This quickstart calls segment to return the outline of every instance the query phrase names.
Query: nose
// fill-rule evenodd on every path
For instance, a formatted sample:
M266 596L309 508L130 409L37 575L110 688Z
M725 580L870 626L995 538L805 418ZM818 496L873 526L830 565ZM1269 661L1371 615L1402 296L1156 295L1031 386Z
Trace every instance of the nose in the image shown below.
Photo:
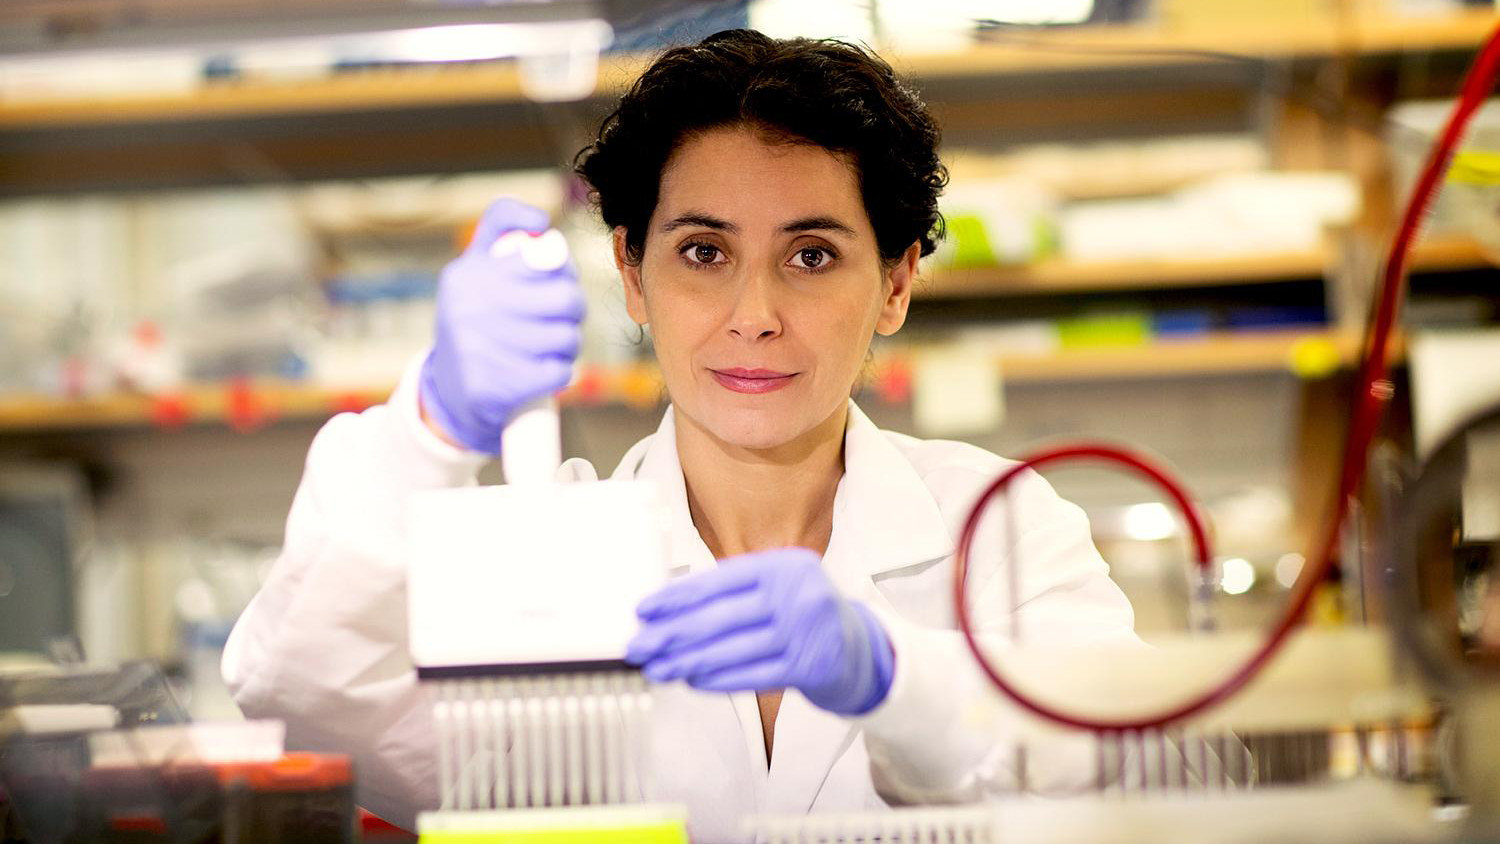
M770 339L780 335L782 328L775 301L776 280L771 273L761 270L747 272L737 289L728 322L728 330L735 337L747 340L759 340Z

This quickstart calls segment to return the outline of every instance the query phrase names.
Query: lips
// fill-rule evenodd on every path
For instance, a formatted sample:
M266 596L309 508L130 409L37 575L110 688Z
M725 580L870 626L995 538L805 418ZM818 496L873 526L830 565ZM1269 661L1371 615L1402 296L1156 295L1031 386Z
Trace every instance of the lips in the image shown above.
M776 391L788 385L797 374L764 369L730 368L710 370L715 379L724 387L735 392L749 394L761 394Z

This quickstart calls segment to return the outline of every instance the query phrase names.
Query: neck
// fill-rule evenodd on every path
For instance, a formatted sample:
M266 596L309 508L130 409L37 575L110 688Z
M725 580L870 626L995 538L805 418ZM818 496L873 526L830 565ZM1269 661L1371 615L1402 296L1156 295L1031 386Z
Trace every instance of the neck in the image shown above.
M683 468L689 506L694 525L715 558L781 547L800 546L824 553L831 534L834 496L843 473L843 445L848 413L846 402L825 420L795 440L770 449L746 449L723 441L682 414L675 414L678 457Z

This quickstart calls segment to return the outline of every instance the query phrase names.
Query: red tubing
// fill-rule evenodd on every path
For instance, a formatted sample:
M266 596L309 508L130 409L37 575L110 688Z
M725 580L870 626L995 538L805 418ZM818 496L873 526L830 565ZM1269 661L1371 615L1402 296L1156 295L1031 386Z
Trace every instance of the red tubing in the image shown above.
M1498 27L1487 39L1465 77L1458 103L1432 150L1405 209L1387 258L1377 302L1368 326L1340 477L1327 528L1310 559L1316 561L1301 572L1283 615L1271 627L1258 650L1216 685L1165 712L1117 719L1103 719L1074 714L1034 699L1009 683L983 651L972 628L965 592L967 561L983 509L1024 469L1071 458L1084 457L1107 458L1144 471L1168 489L1187 517L1202 566L1211 560L1193 509L1175 484L1158 471L1145 468L1136 458L1108 447L1080 446L1038 454L1007 471L989 487L969 514L955 555L955 607L959 628L981 669L998 690L1023 709L1060 725L1098 732L1133 732L1159 728L1205 711L1235 695L1273 659L1300 622L1318 587L1333 567L1336 550L1351 501L1362 486L1371 447L1392 391L1388 381L1390 341L1403 289L1410 252L1428 206L1471 119L1500 74L1500 31Z

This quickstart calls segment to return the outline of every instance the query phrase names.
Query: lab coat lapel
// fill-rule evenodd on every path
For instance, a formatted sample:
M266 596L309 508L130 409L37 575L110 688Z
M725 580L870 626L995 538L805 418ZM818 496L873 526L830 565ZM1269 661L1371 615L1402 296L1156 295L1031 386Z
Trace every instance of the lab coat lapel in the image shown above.
M676 446L674 411L669 406L657 431L648 441L636 464L628 454L615 476L655 481L669 514L668 560L672 576L712 569L717 563L693 524L685 490L685 482ZM695 695L704 704L702 712L711 718L726 717L725 729L733 729L739 736L737 751L743 751L747 770L763 772L767 769L759 712L754 693L724 694L699 693ZM751 776L757 807L765 804L765 777ZM706 702L712 698L723 704L722 709ZM732 711L733 721L727 721Z
M655 482L669 515L668 562L673 576L711 569L717 564L694 526L688 504L684 478L676 446L674 411L669 406L657 431L644 444L644 451L633 465L629 454L615 474L617 478L629 472L629 477Z
M818 708L795 690L789 689L784 694L776 721L775 738L767 787L767 812L775 814L799 814L807 812L816 800L833 766L855 737L856 728L847 720ZM860 548L848 546L852 532L839 530L838 500L847 495L848 467L836 494L834 530L822 564L837 584L834 572L849 572L868 581L868 576L857 573L859 567L855 563ZM839 588L847 593L853 590L840 583Z
M845 438L845 474L835 495L832 537L823 565L836 584L853 598L869 595L870 577L945 558L955 551L953 533L927 484L886 432L881 431L851 400Z
M776 815L793 815L805 813L813 806L834 765L856 739L857 729L850 721L818 708L795 690L788 688L783 697L776 721L775 738L766 793L766 813Z

